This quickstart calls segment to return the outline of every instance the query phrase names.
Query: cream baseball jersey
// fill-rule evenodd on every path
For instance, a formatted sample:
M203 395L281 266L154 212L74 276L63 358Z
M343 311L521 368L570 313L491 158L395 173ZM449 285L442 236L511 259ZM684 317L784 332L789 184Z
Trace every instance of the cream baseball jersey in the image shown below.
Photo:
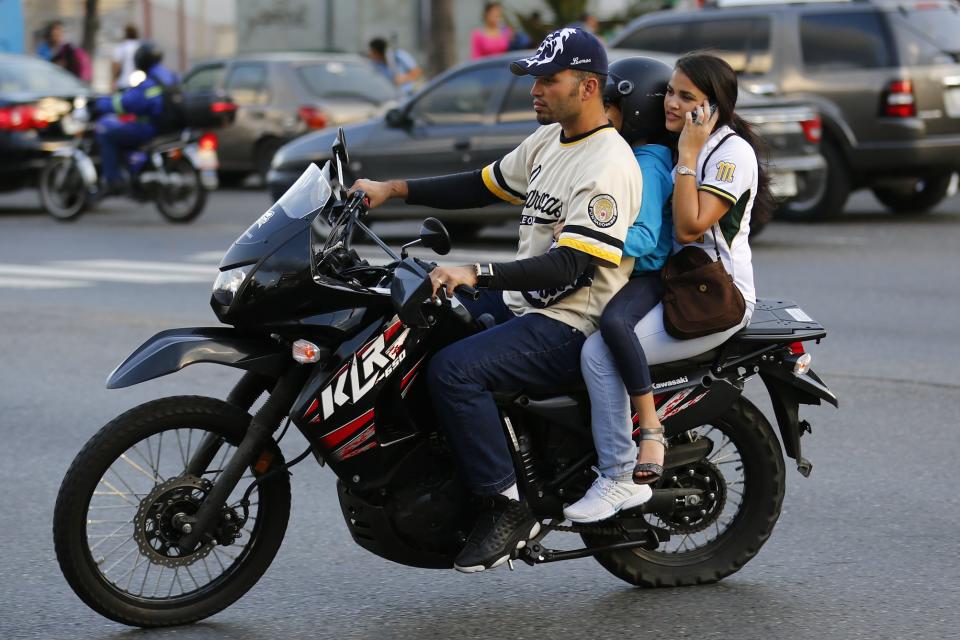
M522 206L517 259L540 256L556 246L569 247L593 256L593 265L573 284L560 289L504 293L504 301L515 314L540 313L565 323L588 335L594 331L603 308L609 300L627 281L633 265L633 258L622 256L623 242L640 206L642 190L641 172L629 146L610 124L569 139L563 138L561 124L543 125L510 153L483 169L482 176L486 187L500 198Z
M752 264L752 255L748 240L752 207L758 187L758 167L756 154L750 145L726 125L713 132L698 156L696 175L698 189L714 195L729 203L731 207L714 226L720 255L725 267L752 310L756 300ZM691 244L701 247L710 255L714 255L714 234L708 231L699 241ZM675 251L683 245L675 243Z

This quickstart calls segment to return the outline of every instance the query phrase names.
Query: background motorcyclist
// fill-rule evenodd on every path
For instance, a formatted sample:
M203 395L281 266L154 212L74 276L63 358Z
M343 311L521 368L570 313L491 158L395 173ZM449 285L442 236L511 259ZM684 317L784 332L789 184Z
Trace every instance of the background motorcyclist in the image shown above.
M103 186L103 195L126 192L128 185L120 166L120 153L137 147L164 131L169 115L165 112L169 107L164 98L164 89L179 87L179 78L174 72L161 64L164 52L154 43L146 40L137 49L134 56L135 67L146 75L145 79L134 87L107 97L98 98L94 106L95 114L107 114L97 122L95 132L101 155ZM137 116L136 120L124 122L118 116L132 113Z

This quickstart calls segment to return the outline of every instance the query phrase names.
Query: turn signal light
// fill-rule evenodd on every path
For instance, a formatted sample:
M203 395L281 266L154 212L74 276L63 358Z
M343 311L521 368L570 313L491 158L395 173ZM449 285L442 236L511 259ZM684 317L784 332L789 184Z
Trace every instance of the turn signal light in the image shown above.
M321 351L319 347L311 342L302 339L294 342L292 346L292 356L297 362L302 364L319 362L321 355Z

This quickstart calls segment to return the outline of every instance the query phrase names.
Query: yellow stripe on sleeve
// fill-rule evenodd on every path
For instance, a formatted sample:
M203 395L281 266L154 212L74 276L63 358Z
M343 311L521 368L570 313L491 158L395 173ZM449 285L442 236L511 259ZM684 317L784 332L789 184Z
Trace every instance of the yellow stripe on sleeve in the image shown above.
M152 98L162 94L163 90L162 86L154 86L147 89L144 93L146 98Z
M122 93L115 93L112 98L112 105L115 113L120 114L124 114L125 112L122 105Z
M615 267L619 266L621 259L621 254L606 250L576 239L568 237L561 237L558 241L558 246L566 246L588 254L606 263L611 267Z
M500 187L493 175L493 165L488 165L482 169L482 178L485 185L494 195L503 200L516 205L524 204L524 200L517 198Z
M697 189L705 191L721 198L728 201L732 204L736 204L737 200L734 196L722 190L717 188L710 185L702 185Z

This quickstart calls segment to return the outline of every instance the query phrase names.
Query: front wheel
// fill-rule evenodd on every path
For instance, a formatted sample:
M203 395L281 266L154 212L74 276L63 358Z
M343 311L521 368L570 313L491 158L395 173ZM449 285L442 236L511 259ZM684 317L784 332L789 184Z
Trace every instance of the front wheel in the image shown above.
M872 191L878 200L893 213L902 215L919 214L927 212L941 202L947 196L952 176L951 172L945 172L915 179L899 186L874 187Z
M759 410L743 397L725 414L711 423L682 434L676 438L708 438L714 442L710 454L696 463L667 470L657 488L694 488L702 490L703 502L693 507L682 507L670 513L645 515L650 524L667 530L671 537L655 550L639 548L597 554L596 559L605 569L628 583L646 587L675 587L715 582L737 571L756 555L770 535L779 516L785 488L785 469L779 443L770 424ZM582 534L588 547L622 541L614 537Z
M185 624L205 618L231 605L259 580L277 553L286 529L290 505L289 475L277 472L253 487L248 499L243 496L257 476L249 470L228 498L211 538L192 550L178 547L183 519L196 513L213 483L241 441L251 420L250 415L236 406L210 398L187 396L155 400L126 412L103 427L78 454L64 478L55 507L53 525L55 549L62 572L75 593L92 609L112 620L133 626L156 627ZM194 476L184 471L201 444L212 440L217 448L205 472ZM271 470L284 463L278 450L274 449Z
M159 212L169 221L175 223L185 223L190 222L200 215L205 205L207 193L202 181L201 174L188 159L182 157L176 160L168 162L165 168L166 180L157 186L156 203Z
M47 213L59 221L74 221L86 210L90 203L91 195L82 175L80 168L72 157L52 157L42 169L39 180L39 194L42 206Z

